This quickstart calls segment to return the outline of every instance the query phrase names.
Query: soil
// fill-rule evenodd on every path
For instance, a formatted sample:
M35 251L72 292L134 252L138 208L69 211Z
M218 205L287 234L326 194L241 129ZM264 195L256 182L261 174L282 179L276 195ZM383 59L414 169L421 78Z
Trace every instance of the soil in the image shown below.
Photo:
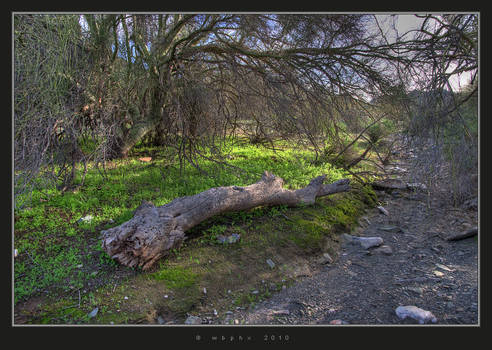
M257 304L253 309L235 310L218 323L269 325L288 324L304 325L323 324L354 324L374 325L383 324L419 324L416 320L409 318L402 320L395 313L396 307L412 305L431 312L437 319L437 324L478 324L478 265L479 253L477 236L457 241L447 241L446 237L478 225L478 213L476 209L467 209L450 206L418 189L414 191L399 189L391 192L378 191L378 197L383 207L390 213L387 217L375 207L360 220L359 235L367 237L381 237L392 252L382 252L377 248L364 249L359 245L343 241L339 255L332 263L322 265L313 261L313 266L317 266L314 273L281 290L270 298ZM411 159L401 157L394 165L404 169L410 167ZM411 183L408 172L400 175L401 179Z

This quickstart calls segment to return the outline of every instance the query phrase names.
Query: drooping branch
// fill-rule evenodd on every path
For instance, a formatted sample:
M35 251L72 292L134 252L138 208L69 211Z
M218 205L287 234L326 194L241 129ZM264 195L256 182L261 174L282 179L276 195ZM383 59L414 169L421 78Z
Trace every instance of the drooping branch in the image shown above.
M247 210L260 206L273 206L278 205L297 206L303 204L311 205L315 203L315 198L339 192L350 190L349 179L342 179L330 184L323 184L326 175L316 177L304 188L296 190L288 190L283 188L283 179L265 171L260 180L254 184L244 187L232 186L212 188L192 196L180 197L165 205L156 208L152 203L144 201L136 210L132 219L116 227L102 231L102 247L111 257L124 265L131 267L139 266L145 270L150 268L160 259L168 254L171 249L179 247L184 240L186 231L209 218L226 212Z

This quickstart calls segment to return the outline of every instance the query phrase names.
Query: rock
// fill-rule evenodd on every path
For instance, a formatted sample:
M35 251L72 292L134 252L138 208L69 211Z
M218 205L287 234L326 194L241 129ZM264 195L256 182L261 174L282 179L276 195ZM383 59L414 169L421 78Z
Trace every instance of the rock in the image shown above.
M214 316L217 316L218 314L217 310L215 308L213 311Z
M190 316L185 320L184 324L191 325L197 325L202 323L201 320L201 318L196 316Z
M332 325L344 325L349 324L348 322L338 319L337 319L330 321L329 324Z
M273 269L275 266L275 264L271 259L267 259L266 262L270 267L271 268Z
M236 242L239 241L240 237L240 235L235 233L232 234L232 235L228 237L228 243L230 243L231 244Z
M408 189L414 191L425 191L427 190L427 186L425 184L417 183L408 183L407 186Z
M84 217L83 217L78 220L77 219L77 223L86 222L84 223L89 223L93 220L93 216L92 215L88 215Z
M308 265L302 264L300 265L298 265L289 273L290 277L295 278L304 276L308 276L312 275L312 271L310 269Z
M14 257L15 259L18 255L18 250L16 249L14 249Z
M419 324L430 323L428 322L436 323L437 319L430 311L424 310L415 306L398 306L395 311L397 316L402 320L409 317L419 322Z
M469 210L478 210L478 197L477 197L470 199L464 202L462 206L466 209Z
M259 293L259 291L257 290L253 290L251 293L254 295L258 295Z
M127 300L130 299L126 296L124 296L124 300Z
M207 290L204 286L203 291L203 292L206 296L207 293Z
M386 255L392 255L393 252L391 247L386 245L383 245L375 249L374 250L375 253L380 253Z
M240 323L238 319L235 319L234 321L234 325L235 323L236 325Z
M357 237L359 242L363 248L367 249L373 247L382 245L384 241L383 240L381 237Z
M279 310L271 310L270 314L276 316L283 316L290 315L290 311L287 309L283 309Z
M93 309L88 315L89 318L92 318L96 316L98 312L98 307L97 307Z
M444 265L437 263L436 262L436 266L441 269L446 271L451 272L456 271L452 269L451 269L448 267Z
M402 230L397 226L387 225L389 226L380 226L379 229L388 232L396 233Z
M381 206L377 206L377 209L383 214L387 216L389 216L389 212L383 207Z
M323 255L318 259L318 263L321 264L325 264L329 263L329 264L333 263L333 258L327 253L323 253Z
M157 322L162 325L163 324L165 324L165 320L160 316L157 317Z
M419 295L422 295L424 291L423 288L419 287L407 287L406 289L415 293Z
M438 277L440 277L444 276L444 273L443 273L439 271L435 270L434 272L433 270L433 274Z
M355 243L359 243L363 248L367 249L376 246L380 246L384 242L382 238L380 237L362 237L354 236L346 234L341 235L346 242L354 244Z

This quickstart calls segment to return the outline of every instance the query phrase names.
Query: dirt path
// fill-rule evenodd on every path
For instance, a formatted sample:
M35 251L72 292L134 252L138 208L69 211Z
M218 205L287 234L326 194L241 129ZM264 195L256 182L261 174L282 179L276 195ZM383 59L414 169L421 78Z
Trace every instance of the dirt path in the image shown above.
M361 220L360 235L368 237L375 236L381 237L392 252L381 252L374 248L367 249L344 241L339 257L332 264L320 265L318 271L260 303L252 310L237 311L229 316L241 324L329 324L333 322L352 324L414 324L418 322L409 318L400 320L394 310L399 306L413 305L433 313L437 319L437 324L478 324L478 236L454 242L445 240L448 235L478 225L478 211L445 207L437 200L428 200L426 193L401 190L391 194L379 192L379 199L390 215L381 214L378 209L373 209ZM396 164L403 169L407 166L405 159Z

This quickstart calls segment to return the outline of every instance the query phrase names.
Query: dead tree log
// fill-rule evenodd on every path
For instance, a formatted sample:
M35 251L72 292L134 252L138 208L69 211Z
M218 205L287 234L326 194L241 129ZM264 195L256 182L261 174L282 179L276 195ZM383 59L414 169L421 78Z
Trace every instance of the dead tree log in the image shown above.
M102 247L112 258L124 265L131 267L141 267L145 270L150 268L157 261L168 254L171 249L180 247L185 238L185 232L201 222L216 215L226 212L247 210L259 206L271 206L278 205L297 206L303 204L314 204L316 198L339 192L349 191L349 179L339 180L331 184L323 184L326 175L316 177L304 188L296 190L288 190L283 188L283 179L265 171L261 179L254 184L244 187L233 186L213 188L192 196L180 197L167 204L156 208L152 203L144 201L135 211L133 218L118 226L102 231Z

